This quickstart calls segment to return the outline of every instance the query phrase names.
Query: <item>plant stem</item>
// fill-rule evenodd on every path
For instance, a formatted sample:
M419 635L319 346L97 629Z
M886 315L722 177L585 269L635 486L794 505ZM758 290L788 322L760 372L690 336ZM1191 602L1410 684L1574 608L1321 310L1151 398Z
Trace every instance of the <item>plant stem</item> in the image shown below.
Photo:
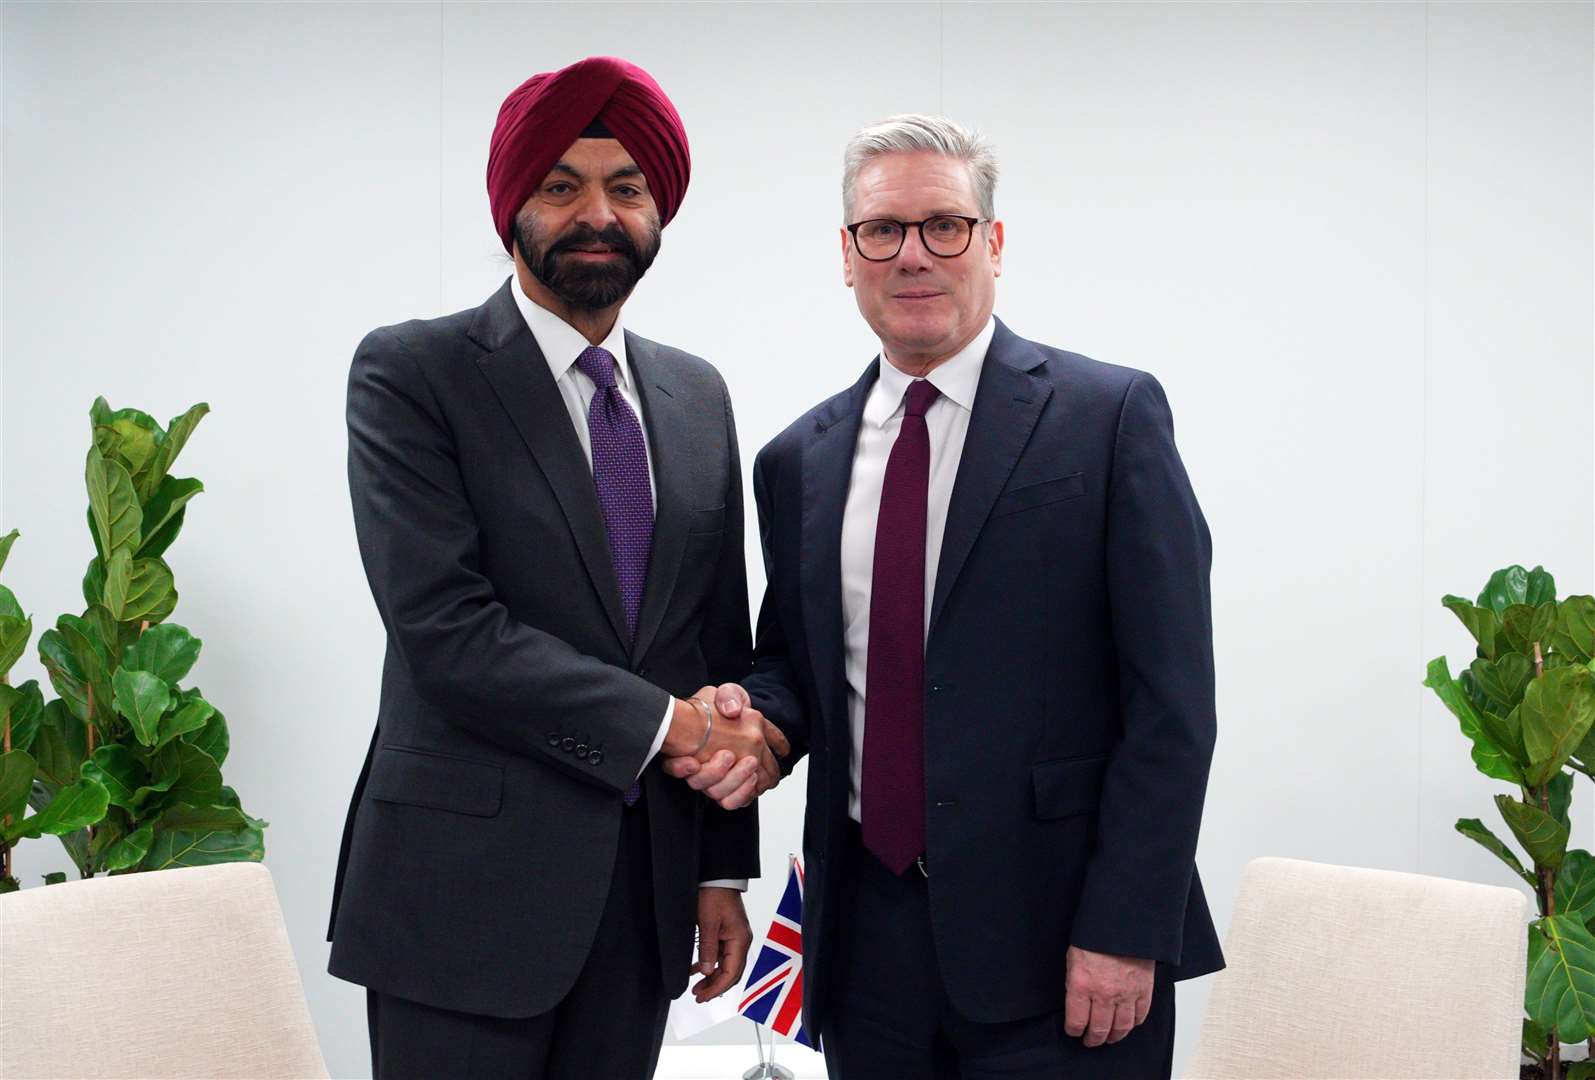
M94 699L94 687L91 682L87 687L86 703L86 756L92 756L95 748ZM85 865L82 869L82 877L86 879L93 876L93 857L91 852L95 833L94 826L87 826L88 843L85 848Z

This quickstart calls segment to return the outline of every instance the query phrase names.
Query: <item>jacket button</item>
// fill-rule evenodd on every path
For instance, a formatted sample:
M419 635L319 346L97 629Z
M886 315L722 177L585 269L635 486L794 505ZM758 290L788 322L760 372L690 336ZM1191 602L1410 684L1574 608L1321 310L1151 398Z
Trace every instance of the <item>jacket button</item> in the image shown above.
M578 757L583 758L587 756L588 749L586 743L578 743L575 748L575 752Z
M576 745L576 740L572 737L566 736L561 743L561 748L567 752L572 752Z
M561 736L556 732L550 732L547 736L547 742L550 747L558 747L561 742Z
M647 666L644 666L638 669L638 675L645 678L651 674L651 668Z
M603 760L603 755L601 751L595 749L590 752L588 756L588 760L591 765L596 766L600 765Z

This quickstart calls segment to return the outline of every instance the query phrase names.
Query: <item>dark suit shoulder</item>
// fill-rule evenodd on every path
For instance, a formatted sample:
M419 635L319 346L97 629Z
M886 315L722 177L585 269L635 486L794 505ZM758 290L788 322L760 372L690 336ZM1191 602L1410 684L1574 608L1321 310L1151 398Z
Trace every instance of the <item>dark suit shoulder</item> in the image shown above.
M627 330L628 349L635 351L640 345L660 375L678 383L688 390L710 396L721 395L729 396L723 376L709 361L687 351L649 339Z
M364 354L383 354L401 350L423 366L453 357L468 341L466 333L479 308L469 308L446 315L428 319L415 318L378 327L367 333L356 350L357 359Z

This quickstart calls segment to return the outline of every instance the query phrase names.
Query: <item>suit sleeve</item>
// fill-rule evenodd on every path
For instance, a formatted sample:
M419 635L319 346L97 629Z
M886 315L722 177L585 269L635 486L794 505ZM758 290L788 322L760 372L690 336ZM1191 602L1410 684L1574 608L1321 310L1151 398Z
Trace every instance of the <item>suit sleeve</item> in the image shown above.
M1131 381L1122 406L1108 496L1107 573L1112 630L1118 661L1123 734L1108 759L1100 802L1097 836L1071 935L1072 944L1093 951L1179 963L1182 933L1216 728L1210 589L1211 538L1174 443L1172 417L1164 391L1153 377L1141 373Z
M481 570L477 521L464 489L451 429L419 365L396 333L386 327L369 333L358 347L350 371L347 406L349 479L356 535L370 588L391 642L407 670L417 693L451 722L511 752L535 758L596 785L623 792L644 762L670 695L628 671L581 653L556 637L514 620ZM549 743L578 718L600 755L581 760Z
M711 685L743 681L752 663L744 543L744 503L739 449L730 399L722 380L721 384L729 457L729 480L726 498L725 524L715 589L705 613L700 640ZM699 866L699 882L759 877L759 840L757 800L745 807L731 812L706 799Z
M778 563L774 539L777 527L774 515L771 473L776 469L771 446L761 451L754 462L753 482L767 582L757 621L752 672L744 684L754 705L781 729L791 745L791 754L778 762L784 775L789 775L810 748L809 728L795 671L777 609L777 581L784 570Z

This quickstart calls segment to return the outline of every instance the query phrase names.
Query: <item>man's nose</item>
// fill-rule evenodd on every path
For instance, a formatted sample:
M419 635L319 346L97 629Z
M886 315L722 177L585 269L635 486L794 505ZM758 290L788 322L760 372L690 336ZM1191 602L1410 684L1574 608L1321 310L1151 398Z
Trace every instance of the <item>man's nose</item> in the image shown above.
M606 192L601 190L586 193L578 204L576 210L575 220L590 227L596 232L601 232L607 227L617 222L618 218Z
M926 250L918 227L908 227L905 232L902 245L896 257L898 268L912 272L928 269L932 264L933 255Z

